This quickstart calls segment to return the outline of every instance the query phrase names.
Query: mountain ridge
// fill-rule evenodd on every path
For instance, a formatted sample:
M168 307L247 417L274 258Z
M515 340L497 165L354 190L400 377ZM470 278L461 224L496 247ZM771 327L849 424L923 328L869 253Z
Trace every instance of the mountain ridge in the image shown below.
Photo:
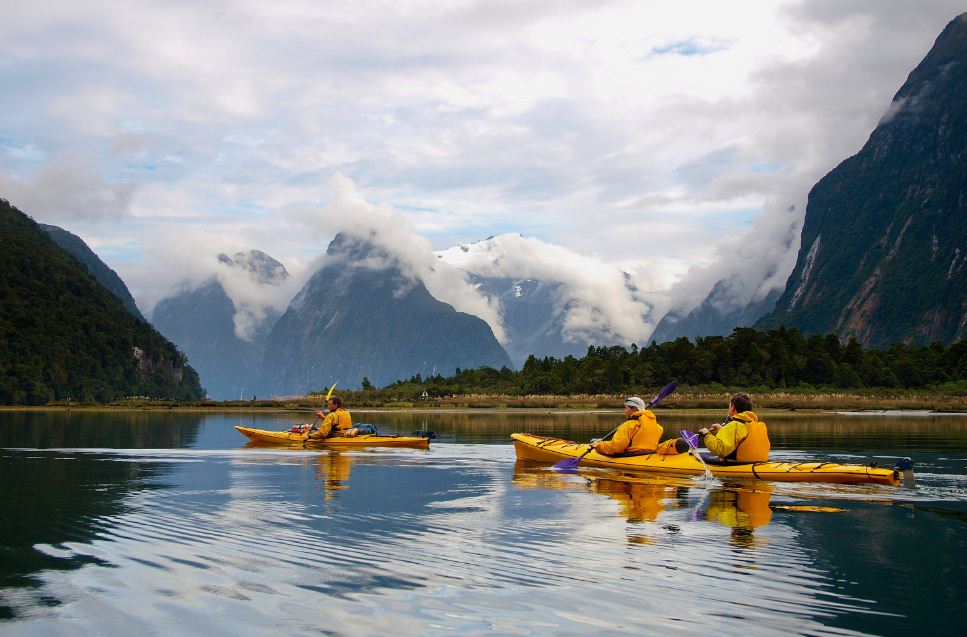
M41 223L37 225L43 230L61 247L67 251L86 267L96 280L121 300L126 309L139 319L146 320L126 285L118 274L103 262L97 254L78 236L60 227Z
M829 172L810 190L798 259L773 312L756 322L756 327L767 329L781 324L811 333L834 333L841 339L856 338L863 346L886 346L893 342L924 343L935 341L951 343L967 336L967 98L967 12L952 20L938 37L934 45L897 92L891 105L860 151Z
M365 377L375 385L386 385L396 380L419 374L424 376L452 372L457 368L487 366L499 368L513 365L488 325L481 318L460 312L433 297L421 281L405 274L400 264L393 256L364 238L356 238L340 233L327 247L327 261L306 283L274 326L267 339L261 389L272 395L303 393L337 382L344 387L358 386Z
M157 303L152 316L152 323L185 353L200 375L209 397L221 400L237 399L258 393L258 387L267 336L280 314L269 307L259 321L245 321L244 338L239 335L238 315L247 308L243 304L234 302L217 276L213 275L196 287L188 286ZM232 258L225 254L216 255L218 266L246 275L254 286L281 285L289 275L282 264L270 256L258 250L237 252Z

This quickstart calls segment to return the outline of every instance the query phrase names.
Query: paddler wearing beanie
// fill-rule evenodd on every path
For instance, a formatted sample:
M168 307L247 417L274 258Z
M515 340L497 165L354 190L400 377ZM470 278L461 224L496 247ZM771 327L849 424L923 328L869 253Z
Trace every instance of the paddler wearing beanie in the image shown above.
M752 399L747 393L737 393L730 398L728 417L724 424L715 424L699 430L700 439L709 450L723 460L742 462L767 462L771 445L765 423L758 420L757 416L752 410Z
M607 455L640 455L648 453L654 453L663 432L663 428L657 421L653 412L647 409L644 401L639 397L634 396L627 399L624 403L624 409L627 420L621 424L610 438L599 441L592 446L599 453Z

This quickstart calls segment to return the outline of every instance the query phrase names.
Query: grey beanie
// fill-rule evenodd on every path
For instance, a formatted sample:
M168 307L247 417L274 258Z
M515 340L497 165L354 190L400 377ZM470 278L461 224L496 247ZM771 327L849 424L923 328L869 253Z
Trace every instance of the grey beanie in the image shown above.
M636 410L642 410L646 408L645 402L640 398L635 396L625 399L624 406L632 408Z

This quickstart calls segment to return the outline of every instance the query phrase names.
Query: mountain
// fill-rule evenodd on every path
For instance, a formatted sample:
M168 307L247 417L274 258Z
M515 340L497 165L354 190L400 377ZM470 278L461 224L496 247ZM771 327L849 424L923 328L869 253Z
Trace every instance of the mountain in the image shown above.
M365 376L378 387L414 375L452 374L456 368L510 367L512 363L485 321L460 312L430 295L423 283L405 274L400 263L390 255L367 240L340 234L328 246L326 264L312 276L273 327L267 341L263 369L262 389L272 395L299 394L338 382L341 387L358 387Z
M670 311L660 320L650 340L660 343L674 340L680 337L694 338L698 336L729 336L736 327L750 327L761 317L773 309L781 291L773 289L762 298L737 307L731 302L734 297L728 278L717 282L709 294L700 305L688 312Z
M146 322L131 314L116 296L99 283L76 258L59 246L34 221L5 201L0 199L0 404L44 404L55 399L106 402L126 396L195 400L204 396L195 371L188 366L183 355Z
M254 317L247 316L245 306L232 301L218 277L213 276L196 288L188 288L158 303L152 315L152 323L181 349L198 371L209 397L221 400L238 399L256 394L266 339L279 313L270 308ZM233 275L251 288L282 285L289 276L283 265L271 257L257 250L237 253L231 258L224 254L217 255L222 276Z
M936 341L950 343L967 337L967 14L962 14L947 25L924 60L913 70L863 148L820 180L809 194L798 260L774 311L755 325L765 329L783 324L812 333L834 333L842 339L854 337L864 346L879 347L898 341L921 344Z
M585 258L560 247L514 233L510 233L452 247L435 253L439 259L467 273L468 279L482 294L499 303L501 319L505 334L503 345L516 366L520 368L529 356L563 358L569 355L580 357L586 355L589 345L627 345L638 339L620 335L601 305L596 303L606 296L609 307L619 307L623 319L641 309L638 291L629 276L615 268L608 271L607 281L595 278ZM642 332L649 318L647 312L640 316ZM582 287L581 293L575 293L574 287Z
M56 244L74 256L106 289L119 298L126 309L139 319L145 320L123 280L96 255L81 238L57 226L42 224L38 224L40 228L46 232Z
M562 284L528 278L488 277L470 274L469 279L486 296L500 301L502 322L506 337L504 346L514 365L519 369L531 354L541 357L548 356L563 358L569 355L580 357L587 353L588 343L576 340L569 340L564 333L565 326L564 319L570 305L562 301Z

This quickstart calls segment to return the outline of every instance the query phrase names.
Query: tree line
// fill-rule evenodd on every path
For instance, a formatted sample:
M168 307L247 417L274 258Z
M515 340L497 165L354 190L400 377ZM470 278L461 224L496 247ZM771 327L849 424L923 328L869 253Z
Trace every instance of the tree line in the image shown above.
M424 391L433 396L481 393L515 395L619 394L663 385L673 378L692 386L717 386L776 390L793 389L826 389L839 390L873 388L935 389L955 393L967 392L967 340L948 346L936 343L924 347L897 343L885 349L863 349L854 338L843 345L835 335L805 335L796 329L782 327L767 331L737 327L730 336L697 337L694 341L684 337L660 344L653 342L648 347L590 346L584 358L529 357L519 371L489 368L459 369L451 376L410 377L385 387L405 396Z

